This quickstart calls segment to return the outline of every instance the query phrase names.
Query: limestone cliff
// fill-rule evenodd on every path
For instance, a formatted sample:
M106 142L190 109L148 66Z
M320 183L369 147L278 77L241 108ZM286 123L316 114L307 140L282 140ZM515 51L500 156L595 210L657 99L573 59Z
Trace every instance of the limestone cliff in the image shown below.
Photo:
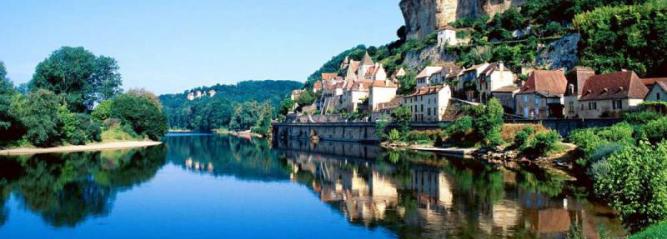
M458 19L466 17L477 17L485 15L493 15L496 13L504 11L512 6L518 6L524 3L526 0L401 0L400 5L405 21L409 39L421 38L436 30L444 28L450 23Z

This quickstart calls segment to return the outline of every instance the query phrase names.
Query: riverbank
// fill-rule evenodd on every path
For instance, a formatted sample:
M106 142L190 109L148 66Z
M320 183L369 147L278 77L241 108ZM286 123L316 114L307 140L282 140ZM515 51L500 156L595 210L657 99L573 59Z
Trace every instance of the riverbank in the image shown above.
M73 145L63 146L44 148L19 148L0 150L0 156L13 156L28 155L52 153L63 153L80 152L95 151L110 150L121 149L140 148L154 146L162 144L162 142L158 141L122 141L120 142L116 142L96 143L84 145Z
M249 130L243 131L233 131L225 129L218 129L213 131L216 132L214 133L221 135L228 135L246 139L259 138L265 138L262 135L254 133Z

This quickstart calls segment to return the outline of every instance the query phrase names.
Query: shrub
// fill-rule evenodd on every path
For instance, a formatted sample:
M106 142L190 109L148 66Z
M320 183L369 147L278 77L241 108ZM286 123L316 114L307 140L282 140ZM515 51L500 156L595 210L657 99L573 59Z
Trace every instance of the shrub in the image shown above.
M576 145L579 151L583 153L582 163L584 166L588 165L588 161L596 150L602 145L609 142L599 136L594 132L598 129L590 128L588 129L581 129L573 131L569 136L569 141Z
M667 142L663 142L655 147L647 142L640 142L638 146L626 147L607 158L608 168L606 173L598 175L595 179L594 187L596 194L608 200L613 208L618 211L624 222L629 224L632 229L636 229L664 219L667 215Z
M123 127L119 125L112 125L106 130L101 133L101 137L102 141L107 142L119 141L130 140L135 140L140 138L138 137L127 124L125 127Z
M520 148L525 147L525 146L528 142L529 138L535 133L535 131L533 127L528 126L528 127L523 128L522 130L517 133L514 139L514 144L516 148Z
M651 121L656 120L662 117L663 117L663 115L659 113L653 111L649 111L643 110L642 111L627 113L623 115L624 121L634 125L640 125L645 124Z
M395 129L392 129L389 133L389 138L390 142L397 142L401 140L401 135L399 131Z
M663 222L655 224L647 228L640 232L629 237L629 239L650 239L663 238L667 238L667 221L663 221Z
M663 141L667 136L667 117L662 117L662 118L648 122L648 123L640 127L640 137L648 140L653 144Z
M531 157L539 157L548 155L560 149L561 145L562 138L559 133L553 130L550 130L537 133L532 136L531 137L529 133L530 129L523 133L529 136L525 139L524 143L519 146L519 149L522 154Z

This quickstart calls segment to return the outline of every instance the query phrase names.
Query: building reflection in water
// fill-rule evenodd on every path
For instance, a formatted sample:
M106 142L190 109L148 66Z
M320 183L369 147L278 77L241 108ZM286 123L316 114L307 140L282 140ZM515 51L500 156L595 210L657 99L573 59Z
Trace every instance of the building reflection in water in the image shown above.
M618 221L611 216L612 212L603 207L584 200L578 200L564 193L565 181L539 182L534 174L494 169L483 165L457 165L442 159L440 166L424 165L417 163L387 163L381 156L370 164L368 160L344 158L311 149L307 151L290 150L285 153L293 181L299 181L300 175L309 175L312 181L306 182L319 196L322 201L332 205L343 213L350 222L371 226L379 225L403 231L398 234L405 237L415 236L430 238L450 237L537 238L565 238L570 233L577 232L582 233L588 238L597 238L601 228L610 235L624 235L623 229ZM365 154L369 149L358 149ZM349 151L345 154L355 154Z

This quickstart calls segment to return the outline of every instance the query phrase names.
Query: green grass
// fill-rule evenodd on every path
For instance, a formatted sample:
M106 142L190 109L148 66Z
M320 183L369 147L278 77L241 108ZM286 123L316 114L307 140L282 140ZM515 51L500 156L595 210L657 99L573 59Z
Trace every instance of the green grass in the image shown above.
M142 138L133 135L127 132L120 127L118 126L114 126L109 129L103 131L101 135L102 141L103 142L127 141L130 140L141 140Z
M663 238L667 238L667 221L663 221L663 222L656 224L653 225L647 228L640 232L629 237L631 239L652 239Z

